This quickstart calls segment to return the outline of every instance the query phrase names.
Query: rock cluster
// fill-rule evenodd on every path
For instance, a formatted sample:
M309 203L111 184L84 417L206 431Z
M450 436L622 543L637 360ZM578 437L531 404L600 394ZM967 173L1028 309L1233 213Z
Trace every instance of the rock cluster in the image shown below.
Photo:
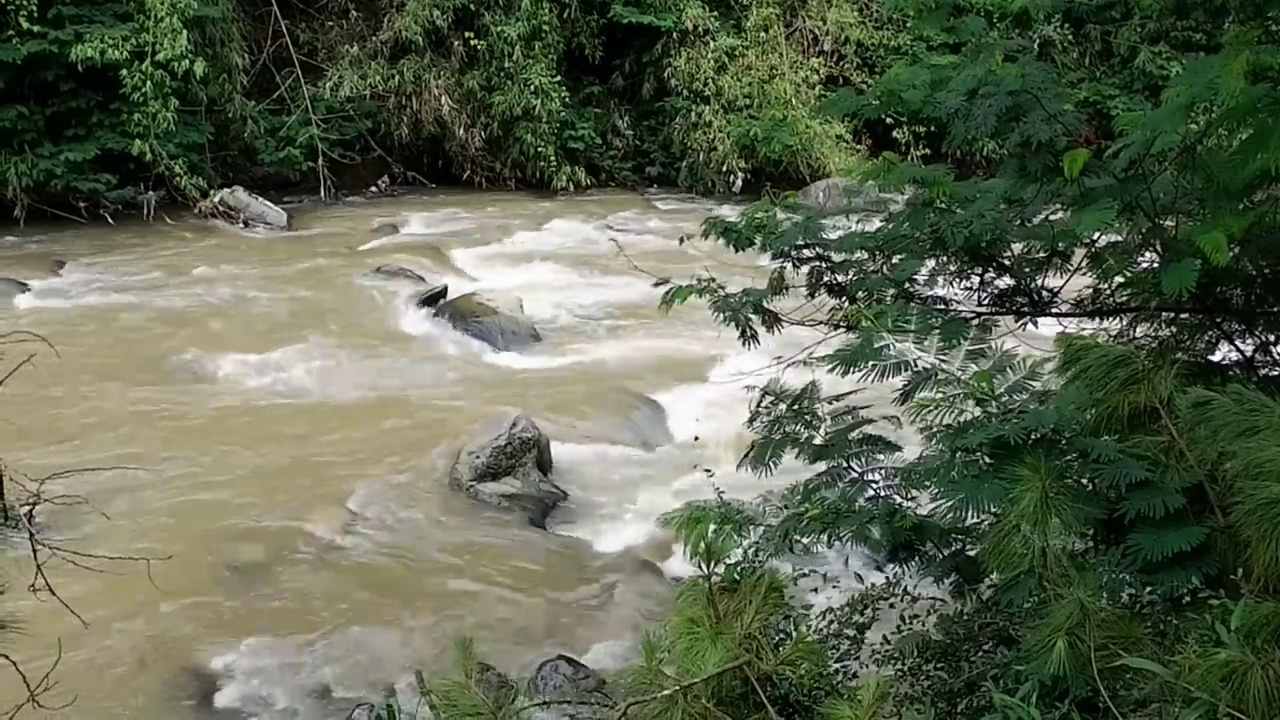
M601 674L576 658L565 654L558 654L539 663L532 676L526 683L520 684L488 663L478 661L472 669L471 685L489 698L496 706L510 705L518 695L528 699L525 705L538 705L541 712L538 717L554 717L563 720L594 720L612 717L618 704L606 691L607 682ZM534 717L534 713L528 713L526 717ZM516 706L520 708L520 701L515 701Z

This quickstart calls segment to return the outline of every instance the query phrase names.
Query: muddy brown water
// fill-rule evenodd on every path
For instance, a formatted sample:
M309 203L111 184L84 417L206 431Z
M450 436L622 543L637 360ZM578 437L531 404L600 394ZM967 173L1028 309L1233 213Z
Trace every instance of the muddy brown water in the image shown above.
M34 670L50 662L60 637L64 652L55 699L78 698L59 718L200 717L326 718L385 685L443 666L453 638L468 633L499 668L520 673L551 652L569 651L607 669L625 661L641 627L664 608L682 563L654 527L655 517L685 500L712 494L710 476L732 495L752 496L795 477L795 469L763 480L733 470L745 443L746 388L772 375L776 361L810 342L803 334L775 339L748 353L696 305L661 317L650 273L685 278L707 269L740 282L762 273L756 258L676 241L714 213L733 214L736 208L681 196L605 193L559 200L510 194L446 193L296 210L295 232L256 235L175 216L174 221L25 231L0 240L0 274L33 279L34 290L0 312L6 327L38 332L54 344L3 389L4 463L33 477L74 467L137 466L61 479L56 491L85 495L97 508L52 507L43 520L69 547L88 553L173 556L150 567L121 562L98 574L55 563L48 568L62 598L86 619L87 629L55 602L38 602L24 593L27 568L7 549L5 610L22 615L28 629L7 648ZM573 496L544 533L448 493L441 477L448 450L484 417L504 408L520 408L568 427L553 446L557 479ZM364 275L379 263L399 263L450 283L452 295L477 287L518 294L547 341L525 354L494 354L407 307L408 287ZM616 442L638 392L663 404L674 442L650 452ZM402 218L403 233L381 237L372 225L384 218ZM0 704L15 698L16 678L0 673ZM61 278L41 277L55 256L71 261Z

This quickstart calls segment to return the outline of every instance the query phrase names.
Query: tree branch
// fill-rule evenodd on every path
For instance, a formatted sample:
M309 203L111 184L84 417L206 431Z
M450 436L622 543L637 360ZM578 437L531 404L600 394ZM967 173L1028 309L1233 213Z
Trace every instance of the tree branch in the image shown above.
M148 578L155 584L151 576L151 563L162 558L94 553L75 550L41 532L36 523L36 511L43 506L87 506L106 518L105 513L93 507L88 499L80 495L63 493L49 494L45 490L48 483L78 475L122 469L139 470L128 466L85 467L59 471L35 478L14 472L0 461L0 531L17 535L26 546L34 567L28 590L39 599L43 595L51 596L85 627L88 623L55 589L46 571L48 561L57 559L79 568L97 572L107 572L94 562L141 562L147 565ZM12 656L0 652L0 666L7 665L19 678L24 696L18 703L4 712L3 717L10 720L27 708L49 711L62 710L76 701L74 696L64 704L52 705L41 699L58 685L51 679L63 656L63 646L59 637L56 657L42 675L33 679ZM58 357L58 350L44 337L27 331L0 332L0 346L36 343L44 344ZM18 371L32 362L36 354L29 354L0 376L0 388Z
M66 708L76 701L74 697L66 703L57 705L48 705L42 702L41 697L54 688L57 684L51 680L53 673L59 665L63 655L62 643L59 638L57 645L57 654L50 666L36 681L32 682L19 665L12 657L4 653L0 653L0 661L9 666L18 676L23 685L25 698L5 712L5 719L11 720L17 716L24 708L29 707L47 711L58 711Z
M711 680L745 666L750 662L749 658L744 657L737 660L692 680L681 683L666 689L629 700L622 705L614 716L614 720L623 720L631 709L678 693Z

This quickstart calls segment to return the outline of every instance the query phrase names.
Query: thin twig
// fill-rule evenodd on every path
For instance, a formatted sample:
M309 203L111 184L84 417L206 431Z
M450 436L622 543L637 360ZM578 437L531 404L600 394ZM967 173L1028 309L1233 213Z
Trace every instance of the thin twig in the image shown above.
M1113 703L1101 680L1097 665L1096 650L1092 628L1087 628L1087 635L1089 646L1090 658L1094 679L1102 698L1107 706L1118 720L1126 720Z
M47 206L42 205L28 199L27 203L32 206L46 211L47 212L84 224L88 224L88 220Z
M10 720L16 717L24 708L29 707L47 711L57 711L65 709L75 702L75 697L65 703L57 705L48 705L42 702L40 698L58 685L51 680L52 674L60 664L63 654L61 638L57 642L57 653L49 668L33 683L22 669L19 663L6 653L0 653L0 660L9 666L18 676L23 686L25 697L6 712L5 717Z
M780 716L770 702L767 696L757 681L753 673L748 670L744 670L749 680L764 704L772 720L781 720Z

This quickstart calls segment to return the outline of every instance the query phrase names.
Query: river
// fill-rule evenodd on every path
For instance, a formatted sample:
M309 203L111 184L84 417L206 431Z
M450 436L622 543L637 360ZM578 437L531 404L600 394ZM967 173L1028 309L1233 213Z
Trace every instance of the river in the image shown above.
M550 653L566 650L606 670L624 662L644 622L660 615L683 564L654 528L655 517L685 500L712 495L710 476L731 495L750 497L797 476L795 467L763 480L734 470L743 448L748 387L776 372L775 361L812 340L802 334L784 336L748 353L698 305L660 316L650 273L685 278L706 268L740 283L762 274L760 262L704 243L676 244L711 214L733 215L738 208L675 195L604 193L558 199L510 193L441 192L419 196L296 209L296 230L288 234L248 233L188 218L27 231L0 242L0 273L35 278L54 256L71 261L61 277L39 280L2 315L8 328L36 331L54 343L3 389L5 463L32 476L83 466L138 466L62 479L56 489L89 497L96 509L56 506L43 516L50 530L81 552L173 557L150 568L124 562L98 574L55 563L48 568L58 592L89 624L85 627L56 603L29 598L12 549L5 606L27 622L11 650L33 669L50 662L59 636L65 649L54 700L78 699L59 718L200 717L327 718L390 681L404 682L413 668L440 669L455 636L472 634L485 657L509 672L522 672ZM444 452L484 418L507 407L581 426L625 412L631 393L647 393L663 405L674 442L653 452L572 435L555 441L556 480L573 495L542 532L450 493L442 482ZM450 283L452 296L476 287L514 292L546 340L526 354L493 353L407 306L408 288L366 275L379 263L397 263ZM221 682L211 708L194 701L212 672ZM402 233L378 237L376 220L403 217ZM1 674L0 704L13 698L16 682Z

